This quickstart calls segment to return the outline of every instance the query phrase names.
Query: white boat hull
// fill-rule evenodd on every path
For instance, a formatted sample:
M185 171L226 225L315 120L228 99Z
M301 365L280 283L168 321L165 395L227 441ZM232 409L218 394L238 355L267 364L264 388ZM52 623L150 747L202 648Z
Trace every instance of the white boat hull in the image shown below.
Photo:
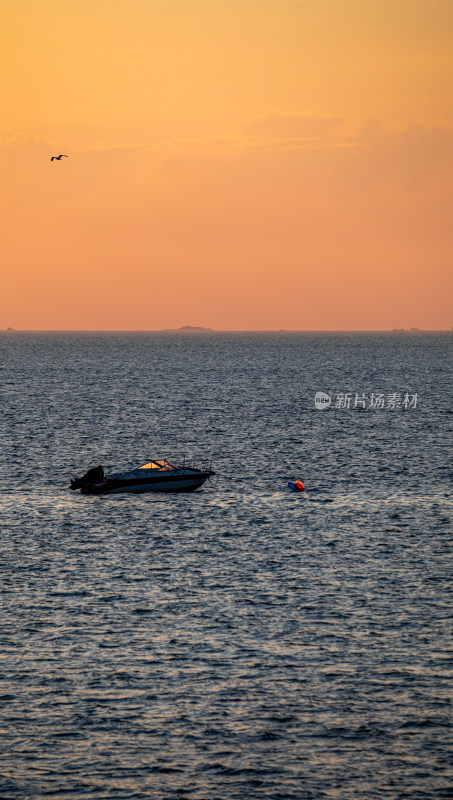
M206 479L195 478L189 480L185 479L177 480L173 479L172 482L156 484L138 484L115 488L104 493L112 494L125 493L169 492L192 491L202 485Z

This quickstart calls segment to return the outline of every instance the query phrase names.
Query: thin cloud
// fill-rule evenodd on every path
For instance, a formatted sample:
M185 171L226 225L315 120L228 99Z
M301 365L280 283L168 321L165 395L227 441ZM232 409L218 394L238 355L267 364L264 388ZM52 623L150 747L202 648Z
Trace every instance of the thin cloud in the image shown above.
M334 133L341 133L346 119L340 116L307 115L274 113L270 113L262 117L249 120L242 125L242 131L245 135L258 138L289 139L317 139L330 136Z

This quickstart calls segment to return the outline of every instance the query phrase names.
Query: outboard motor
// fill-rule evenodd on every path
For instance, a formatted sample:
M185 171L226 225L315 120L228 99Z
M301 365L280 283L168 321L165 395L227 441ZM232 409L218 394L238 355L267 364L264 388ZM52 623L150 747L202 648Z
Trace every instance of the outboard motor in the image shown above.
M93 484L100 483L104 478L104 468L100 465L99 466L91 469L87 471L83 477L79 479L74 479L71 481L70 488L73 490L84 488Z

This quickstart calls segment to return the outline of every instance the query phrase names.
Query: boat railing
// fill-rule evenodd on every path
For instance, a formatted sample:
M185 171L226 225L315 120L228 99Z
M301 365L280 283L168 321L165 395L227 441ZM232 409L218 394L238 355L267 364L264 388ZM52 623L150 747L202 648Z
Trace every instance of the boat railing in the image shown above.
M206 458L187 458L184 454L182 461L180 465L182 469L195 469L202 472L212 472L212 459Z

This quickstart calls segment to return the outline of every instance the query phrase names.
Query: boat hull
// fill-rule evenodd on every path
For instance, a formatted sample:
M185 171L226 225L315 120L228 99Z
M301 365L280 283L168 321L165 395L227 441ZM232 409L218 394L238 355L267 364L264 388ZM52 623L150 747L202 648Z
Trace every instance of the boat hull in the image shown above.
M104 482L88 486L81 489L81 493L89 495L101 495L127 493L139 494L153 492L192 492L199 488L213 473L209 472L204 473L200 472L196 474L183 474L171 476L166 472L165 475L142 479L133 477L126 479L108 479Z

